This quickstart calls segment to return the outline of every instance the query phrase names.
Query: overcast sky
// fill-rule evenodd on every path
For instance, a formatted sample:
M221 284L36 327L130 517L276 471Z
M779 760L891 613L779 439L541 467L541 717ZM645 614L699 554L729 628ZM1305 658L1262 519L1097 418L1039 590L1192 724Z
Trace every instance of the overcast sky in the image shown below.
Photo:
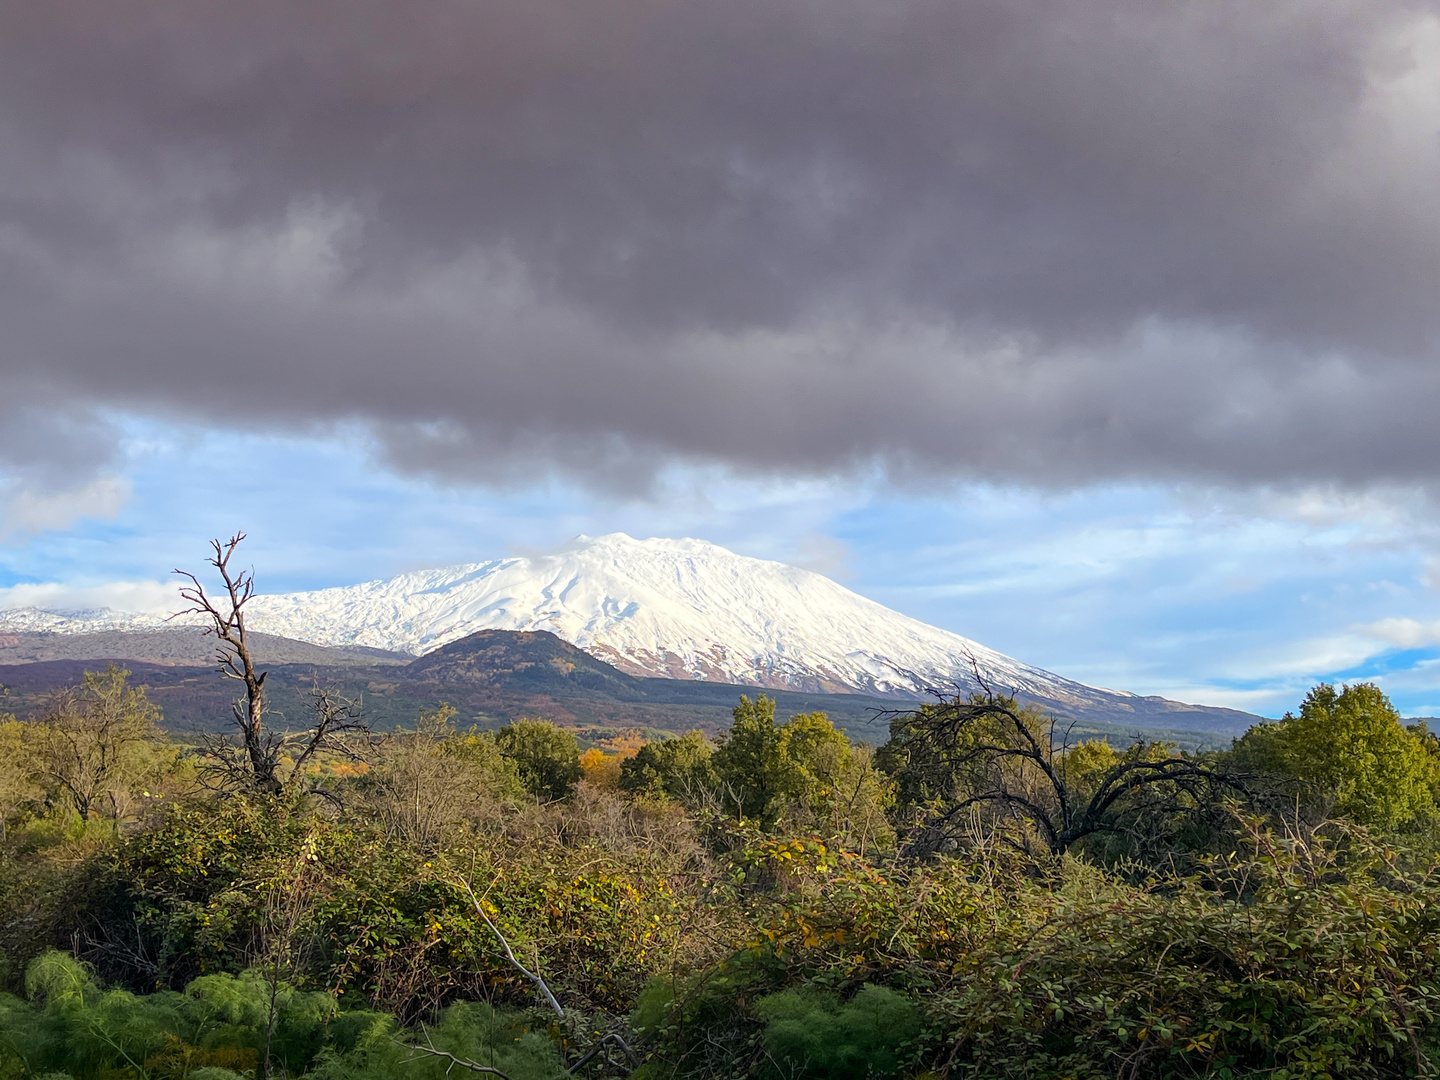
M250 527L263 583L304 588L560 542L577 532L684 533L825 569L877 599L1073 677L1275 712L1316 678L1378 677L1409 710L1440 709L1440 563L1440 353L1440 7L1436 3L814 0L250 0L53 0L0 6L0 581L10 601L152 582L213 532Z

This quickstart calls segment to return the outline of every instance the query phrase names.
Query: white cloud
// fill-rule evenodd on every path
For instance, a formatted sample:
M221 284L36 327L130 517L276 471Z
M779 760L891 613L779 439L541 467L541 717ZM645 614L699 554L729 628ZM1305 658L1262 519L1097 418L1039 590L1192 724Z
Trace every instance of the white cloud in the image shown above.
M1218 686L1202 683L1163 683L1147 688L1147 693L1184 703L1229 708L1271 717L1293 706L1309 684L1270 686L1250 689Z
M0 610L31 607L60 612L109 608L120 611L168 614L179 606L176 583L142 580L86 584L53 582L45 583L26 583L0 588Z
M816 531L812 531L800 537L795 546L795 553L788 561L792 564L834 578L846 579L855 576L852 564L853 552L849 545L843 541Z
M1396 648L1411 649L1440 644L1440 621L1424 622L1409 618L1386 618L1376 622L1355 627L1360 632Z
M1440 645L1440 620L1427 622L1405 617L1388 617L1374 622L1352 625L1350 632L1311 638L1290 643L1278 649L1261 651L1228 668L1227 674L1233 677L1276 679L1291 677L1321 678L1335 672L1349 670L1393 649L1408 650Z
M31 487L13 482L0 490L0 540L10 540L14 537L67 529L83 517L113 519L130 499L133 490L128 478L117 475L100 476L80 486L54 491L38 491Z
M1319 678L1333 672L1350 669L1387 650L1389 644L1357 627L1355 633L1324 636L1288 643L1274 650L1263 650L1242 658L1227 666L1226 674L1229 678L1278 680L1288 677Z

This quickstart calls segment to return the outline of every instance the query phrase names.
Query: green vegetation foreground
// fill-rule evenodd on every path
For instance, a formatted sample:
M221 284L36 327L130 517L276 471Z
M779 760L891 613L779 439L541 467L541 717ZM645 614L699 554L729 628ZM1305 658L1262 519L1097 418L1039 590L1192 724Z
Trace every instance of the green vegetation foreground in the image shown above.
M1407 728L1375 686L1316 687L1293 717L1257 726L1226 753L1187 756L1162 745L1069 744L1061 727L994 694L937 703L893 717L890 742L874 752L851 744L819 713L780 719L768 699L742 700L716 744L696 734L608 753L538 719L489 732L458 728L448 709L418 717L412 730L372 737L349 702L319 690L308 729L269 728L261 677L237 656L235 668L251 696L237 703L235 739L181 747L158 729L155 710L118 669L89 676L33 723L0 722L0 933L6 994L0 996L0 1080L235 1080L243 1076L430 1080L459 1071L503 1077L788 1078L1425 1077L1440 1063L1440 751L1424 728ZM217 615L244 649L240 608Z

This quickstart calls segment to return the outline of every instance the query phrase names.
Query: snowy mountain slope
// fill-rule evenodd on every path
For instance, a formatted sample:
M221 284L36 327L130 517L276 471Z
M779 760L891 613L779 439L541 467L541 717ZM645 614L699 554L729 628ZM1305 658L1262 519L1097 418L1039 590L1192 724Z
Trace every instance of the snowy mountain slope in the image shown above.
M971 656L993 686L1053 702L1081 706L1132 696L1088 687L999 654L977 643L892 611L812 572L770 561L748 558L700 540L637 539L615 534L580 539L553 555L513 558L405 574L392 579L312 592L258 596L251 602L251 625L257 630L323 645L366 646L421 654L481 629L548 630L629 673L818 691L920 696L928 689L969 685ZM151 627L161 621L155 616L105 611L54 613L27 609L0 612L0 631L88 632Z

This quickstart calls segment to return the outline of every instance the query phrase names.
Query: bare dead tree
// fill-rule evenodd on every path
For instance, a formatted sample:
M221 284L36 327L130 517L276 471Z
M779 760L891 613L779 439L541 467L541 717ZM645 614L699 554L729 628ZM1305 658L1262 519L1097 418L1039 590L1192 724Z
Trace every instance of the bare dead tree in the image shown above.
M274 740L267 737L263 724L265 672L257 672L249 646L244 609L254 593L253 570L231 571L230 564L237 548L246 537L244 532L238 532L223 544L218 538L211 541L213 555L207 561L220 575L226 591L226 598L218 608L194 574L177 568L172 572L188 580L190 584L180 588L180 595L190 606L173 616L197 615L207 619L206 631L217 638L216 658L223 676L243 682L245 690L244 704L237 700L232 708L248 770L248 777L253 786L269 794L278 794L283 786L276 774L279 752ZM229 755L224 755L227 771L233 760Z
M1071 774L1069 730L1058 732L1056 720L1019 707L1013 699L996 695L982 680L983 692L966 697L956 696L910 712L893 712L892 735L883 752L890 772L898 779L903 797L921 812L908 846L917 855L937 850L966 827L977 808L1033 827L1050 851L1059 854L1094 833L1121 832L1129 824L1162 815L1218 812L1226 796L1248 799L1251 793L1246 778L1160 744L1139 743L1116 756L1114 763L1083 779Z
M249 642L245 608L254 595L254 570L232 569L231 562L246 533L238 532L227 541L211 540L212 556L205 561L218 572L224 587L224 596L212 599L195 574L177 569L173 572L189 582L180 588L180 595L190 606L170 617L198 616L206 621L205 632L217 638L216 657L222 676L243 683L244 696L231 704L238 745L225 734L202 737L202 753L206 760L200 771L202 778L214 786L225 790L248 789L275 796L306 780L305 767L318 751L330 749L357 758L356 739L367 734L359 704L317 684L310 694L313 723L302 732L279 732L266 727L265 672L257 669Z

